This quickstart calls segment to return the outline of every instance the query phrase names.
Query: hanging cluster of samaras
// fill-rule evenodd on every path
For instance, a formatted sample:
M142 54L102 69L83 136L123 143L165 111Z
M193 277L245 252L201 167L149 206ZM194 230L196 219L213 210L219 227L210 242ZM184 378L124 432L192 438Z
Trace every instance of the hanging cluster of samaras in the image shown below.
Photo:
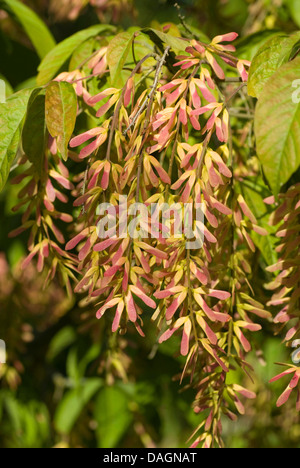
M256 299L251 284L251 259L255 252L252 231L262 236L267 235L248 206L239 187L245 172L236 165L229 110L237 98L243 102L249 62L234 57L236 33L214 37L209 45L195 39L187 41L185 53L175 58L172 47L167 45L158 53L154 46L147 56L135 61L130 70L124 66L125 85L120 88L111 85L107 57L107 45L101 46L81 68L60 74L55 80L72 83L78 97L78 116L85 112L94 114L95 126L71 139L69 156L73 166L79 167L71 184L68 170L59 157L56 140L50 137L43 176L37 176L31 165L14 182L25 180L17 209L26 205L22 227L12 235L30 229L29 253L24 266L36 257L39 271L48 268L48 279L52 279L56 272L71 293L71 282L77 279L75 292L82 292L95 307L97 317L110 317L113 331L124 334L128 326L134 326L139 334L144 335L143 314L151 313L158 330L160 344L175 335L181 336L180 353L186 360L181 379L185 386L195 389L194 412L207 415L192 436L192 446L222 446L221 415L236 419L235 411L244 414L243 398L255 398L255 393L236 384L228 383L227 373L238 365L247 373L252 369L246 360L253 334L261 329L262 320L270 320L271 315ZM299 259L293 255L299 238L290 242L290 235L299 230L299 187L294 187L283 199L273 220L276 225L284 217L284 225L278 235L283 240L278 249L282 258L274 269L283 270L270 287L276 291L271 304L284 307L275 320L280 323L286 323L293 319L295 306L299 299ZM169 236L164 235L164 227L159 220L156 237L151 236L150 207L152 203L170 205L177 203L203 204L204 220L193 227L203 232L203 243L199 249L188 249L186 236L174 236L174 220L167 226ZM97 208L103 202L116 209L107 215L116 213L118 225L120 195L127 197L128 211L133 203L140 203L149 208L149 219L142 217L140 237L120 237L108 231L106 239L99 239L97 227L101 217ZM66 189L75 199L72 214L59 211L68 200ZM70 241L66 240L57 225L61 221L70 223ZM88 85L91 78L102 86L98 93L93 93ZM300 376L298 368L291 367L294 377L290 388L296 387ZM299 326L299 322L288 332L287 340L291 340ZM224 70L236 79L227 79ZM26 163L26 154L20 164Z

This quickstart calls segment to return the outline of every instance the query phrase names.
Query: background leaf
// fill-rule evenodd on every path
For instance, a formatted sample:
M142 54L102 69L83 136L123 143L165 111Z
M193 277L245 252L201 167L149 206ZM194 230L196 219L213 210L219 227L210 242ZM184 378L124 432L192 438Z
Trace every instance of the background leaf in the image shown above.
M176 56L174 50L177 53L185 50L189 43L182 39L178 37L172 36L171 34L167 34L155 29L151 28L145 28L141 31L145 34L149 36L153 43L157 46L161 53L163 53L167 45L171 47L171 48L166 58L166 64L168 68L172 73L176 73L177 69L173 65L176 61Z
M0 7L4 8L9 12L13 14L13 16L22 26L30 39L36 50L38 54L41 59L45 57L48 52L55 47L56 43L51 33L45 23L40 19L38 15L25 5L17 0L0 0Z
M112 86L119 87L123 87L124 83L121 72L126 62L128 56L131 49L135 33L123 32L116 36L110 41L107 52L107 60L109 67L111 78L111 82Z
M31 94L32 90L26 89L11 96L7 99L6 103L0 104L0 191L2 190L8 177L11 165L17 153L20 137L20 125L25 115L29 98Z
M117 446L132 420L132 414L129 409L128 405L129 403L128 396L120 389L116 387L104 387L99 394L95 406L95 411L94 415L98 425L97 433L98 445L99 448L113 448Z
M46 121L47 127L51 136L57 139L58 148L64 160L66 160L68 156L68 144L73 132L76 123L77 105L77 99L75 91L72 85L66 82L53 82L46 88L46 100L45 104L46 112Z
M264 172L272 189L274 194L277 195L282 185L284 185L298 168L300 164L300 104L293 102L292 98L294 90L292 87L292 82L300 76L300 58L282 66L272 77L266 84L262 92L256 109L255 118L255 131L257 142L257 153L262 163Z
M252 61L254 57L258 52L260 48L264 46L266 42L272 37L277 36L281 32L278 30L263 30L240 38L235 41L235 46L237 50L236 54L239 58Z
M102 379L96 378L88 378L90 379L85 379L84 384L80 387L74 389L67 392L64 396L57 408L54 420L55 427L58 432L62 434L69 434L83 409L103 384Z

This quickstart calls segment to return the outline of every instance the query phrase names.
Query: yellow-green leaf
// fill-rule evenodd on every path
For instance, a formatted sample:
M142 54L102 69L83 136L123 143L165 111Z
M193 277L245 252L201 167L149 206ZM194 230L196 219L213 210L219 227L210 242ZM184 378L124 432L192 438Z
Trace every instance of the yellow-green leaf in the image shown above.
M260 95L255 115L255 131L257 143L257 153L262 163L264 172L274 194L277 195L280 189L289 179L298 168L300 164L300 106L299 99L295 99L295 90L293 87L293 82L300 77L300 58L298 58L284 65L269 79Z
M113 31L115 27L107 25L100 24L81 31L69 37L60 43L44 58L39 67L39 74L37 78L37 84L42 85L47 83L57 75L60 70L69 59L73 53L82 43L90 38L106 31Z
M31 163L32 163L37 173L41 174L44 163L44 155L46 144L46 134L45 111L45 90L38 88L32 94L29 101L25 120L22 135L23 150Z
M248 85L248 91L249 95L258 98L265 85L268 80L280 66L288 62L294 46L300 39L300 33L296 33L290 36L281 34L271 38L261 47L253 59L251 64Z
M75 127L77 111L77 99L75 91L72 85L66 82L51 82L46 89L46 99L45 103L46 115L46 124L49 132L52 137L57 139L58 150L59 150L64 160L66 160L68 156L68 144Z

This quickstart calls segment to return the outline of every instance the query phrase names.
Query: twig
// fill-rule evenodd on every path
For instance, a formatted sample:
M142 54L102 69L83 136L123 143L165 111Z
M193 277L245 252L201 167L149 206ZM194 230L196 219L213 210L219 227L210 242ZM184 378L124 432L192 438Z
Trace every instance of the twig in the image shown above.
M81 195L84 196L86 192L86 189L88 176L89 168L90 170L91 156L88 160L86 168L84 175L83 186L82 185ZM85 206L83 205L81 212L81 216L83 214L86 214Z
M160 76L161 72L170 49L169 45L165 50L163 55L158 63L151 91L149 95L149 102L146 116L142 133L143 135L142 141L139 154L138 166L137 177L136 198L137 202L139 198L140 184L140 179L142 166L143 156L143 147L147 138L149 130L148 128L154 97Z
M177 140L179 133L180 129L180 125L181 123L179 117L178 119L176 128L175 139L174 144L173 144L171 156L169 166L168 175L170 179L171 179L173 167L175 156L177 145ZM201 61L200 63L193 71L188 80L187 86L185 92L182 99L186 99L190 84L192 79L194 78L202 64ZM168 184L166 188L166 193L165 197L167 201L167 199L169 194L170 184Z
M254 114L248 113L243 113L235 112L234 110L230 110L229 113L232 117L234 117L244 119L250 120L254 119Z
M246 86L247 86L247 83L242 83L229 97L225 102L224 104L226 108L227 107L229 103L235 96L237 94Z
M181 8L179 4L177 3L175 3L174 6L178 11L178 16L180 21L182 25L189 35L190 35L195 39L197 40L198 38L191 30L188 26L185 21L185 16L181 14Z
M235 298L235 261L234 257L235 251L235 224L234 217L232 214L231 225L231 253L230 262L231 276L230 283L231 289L230 310L232 319L234 314L235 302L234 304ZM232 172L231 191L231 205L234 199L235 191L234 166L233 142L232 133L232 129L230 119L229 120L229 156L230 167ZM228 343L227 356L230 357L232 348L233 336L233 320L229 322L228 339Z
M134 45L135 47L135 36L132 42L132 52L133 58L135 65L137 65L137 61L136 59Z
M289 60L289 61L293 61L299 54L300 52L300 48L298 48L298 49L295 53Z
M232 82L233 83L238 82L239 84L242 80L242 78L240 77L225 77L225 79L220 81L230 83Z
M151 85L151 89L152 88L150 92L146 97L143 103L138 110L130 123L128 127L123 133L123 135L126 135L130 128L135 125L136 122L138 118L143 112L147 106L147 104L151 99L155 92L158 84L159 76L160 78L160 73L165 61L166 57L169 53L170 47L168 46L165 50L164 54L160 61L158 62L155 75L153 84Z

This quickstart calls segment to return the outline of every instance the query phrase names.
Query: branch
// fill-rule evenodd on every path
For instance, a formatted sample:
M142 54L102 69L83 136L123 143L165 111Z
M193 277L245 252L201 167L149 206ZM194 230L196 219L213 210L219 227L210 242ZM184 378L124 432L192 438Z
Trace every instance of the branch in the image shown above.
M170 49L169 45L165 50L163 55L157 65L155 76L151 91L149 94L149 103L142 133L143 137L141 145L139 155L138 168L137 177L136 198L137 202L139 197L140 184L140 180L143 156L143 147L148 135L147 129L149 124L150 116L154 97L160 76L165 61ZM147 100L148 102L148 97Z
M166 57L169 53L170 47L166 47L164 54L158 63L156 70L156 73L154 79L153 85L151 85L151 89L152 88L150 92L146 97L143 103L138 110L128 127L123 133L123 135L126 135L130 128L135 125L136 122L138 118L143 112L147 106L148 100L150 103L150 101L156 90L161 71L162 68L165 62Z
M113 137L117 122L119 112L122 105L123 99L125 94L128 81L135 75L141 66L148 58L153 57L157 57L157 55L153 53L150 53L141 59L133 70L124 87L123 88L122 93L114 112L113 119L111 126L110 134L106 153L106 158L109 162Z

